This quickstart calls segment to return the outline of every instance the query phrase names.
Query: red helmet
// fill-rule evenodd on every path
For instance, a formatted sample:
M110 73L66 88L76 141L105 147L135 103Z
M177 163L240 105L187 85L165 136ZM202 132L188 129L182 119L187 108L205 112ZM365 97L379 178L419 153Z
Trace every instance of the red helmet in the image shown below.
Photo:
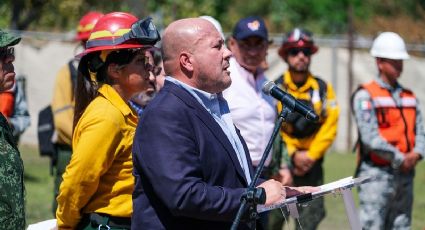
M310 48L311 50L311 54L317 53L318 49L319 48L315 45L312 37L312 33L306 30L298 28L297 28L287 33L287 34L281 46L278 51L279 55L283 58L287 57L288 51L292 48Z
M83 41L87 41L90 35L91 30L93 29L96 23L103 15L102 13L92 11L84 15L79 22L77 29L77 31L76 40Z
M79 55L81 57L89 53L97 51L122 49L131 48L141 48L147 46L153 46L156 42L160 40L159 32L157 30L149 17L143 20L139 20L134 16L128 13L120 12L112 12L101 17L91 32L86 44L86 49L83 53Z

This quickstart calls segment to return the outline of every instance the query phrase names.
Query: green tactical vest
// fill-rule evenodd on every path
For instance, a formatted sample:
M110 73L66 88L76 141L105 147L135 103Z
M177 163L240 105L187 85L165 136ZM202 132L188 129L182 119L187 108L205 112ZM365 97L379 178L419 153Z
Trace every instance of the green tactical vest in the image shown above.
M18 230L25 229L24 185L23 178L23 173L24 169L22 160L11 131L12 131L4 116L0 112L0 229L9 229Z

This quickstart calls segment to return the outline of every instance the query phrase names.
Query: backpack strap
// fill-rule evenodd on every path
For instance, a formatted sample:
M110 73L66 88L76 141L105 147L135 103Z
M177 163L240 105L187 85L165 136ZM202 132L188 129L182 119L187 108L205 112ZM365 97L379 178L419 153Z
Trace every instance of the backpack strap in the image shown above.
M356 166L354 173L354 176L357 177L359 173L361 163L366 160L367 156L363 144L361 140L361 134L359 129L357 126L357 138L355 143L352 149L352 152L357 155ZM354 117L355 117L354 104L354 98L356 94L359 90L364 89L364 88L361 84L353 93L350 98L351 112Z
M327 93L327 83L323 80L320 78L316 76L314 76L314 79L318 82L319 88L319 94L322 101L326 101Z
M321 116L321 117L325 117L326 115L327 97L327 83L323 80L320 78L316 76L314 76L314 78L318 84L319 88L319 96L322 103Z
M72 94L72 98L74 98L74 92L77 84L77 80L78 72L73 63L74 61L75 60L70 60L68 63L69 70L70 70L71 83L72 91L71 89Z

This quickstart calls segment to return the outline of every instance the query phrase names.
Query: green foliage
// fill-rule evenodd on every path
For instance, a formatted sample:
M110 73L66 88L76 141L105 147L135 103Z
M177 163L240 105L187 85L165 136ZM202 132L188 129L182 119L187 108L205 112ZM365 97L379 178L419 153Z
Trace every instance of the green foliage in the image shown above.
M163 20L166 25L173 21L177 19L189 17L197 17L201 15L214 15L214 11L216 4L214 1L202 0L184 1L186 0L164 0L160 1L150 1L149 8L150 6L151 11L156 12L160 12L163 16Z
M360 4L365 1L353 0L343 0L339 1L329 0L306 0L302 1L296 0L287 0L283 2L278 0L273 0L273 7L271 8L272 24L279 27L273 29L281 32L283 27L285 32L295 27L303 27L317 33L343 33L347 30L348 20L348 13L349 4L352 4L356 15L361 15L364 11Z
M92 9L103 12L120 11L130 12L139 17L144 17L150 15L154 16L156 22L162 27L179 18L192 17L197 17L201 15L209 15L218 19L222 24L224 31L231 31L236 21L243 17L254 15L263 16L271 32L278 33L286 32L295 27L304 27L316 33L327 34L331 33L344 34L348 29L348 11L350 4L353 8L355 25L360 25L359 31L371 25L367 23L375 18L384 18L391 22L396 17L404 15L414 21L425 21L425 0L417 0L402 1L394 0L342 0L338 1L332 0L258 0L254 1L236 0L231 1L219 0L212 1L208 0L117 0L109 1L87 0L1 0L0 9L0 28L10 27L16 23L12 21L12 9L18 9L15 19L19 22L24 20L28 15L32 14L33 18L25 29L43 31L66 31L74 29L80 17Z
M0 28L8 28L10 23L11 14L10 1L8 0L1 0L2 3L0 5L0 16L1 14L0 21Z

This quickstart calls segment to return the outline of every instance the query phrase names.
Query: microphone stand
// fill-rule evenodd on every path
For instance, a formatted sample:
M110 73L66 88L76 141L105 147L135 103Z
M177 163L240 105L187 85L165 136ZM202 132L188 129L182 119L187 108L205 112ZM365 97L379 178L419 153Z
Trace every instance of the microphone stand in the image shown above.
M284 106L278 117L278 119L273 131L272 135L268 143L258 166L255 173L254 177L251 182L246 191L241 198L241 204L238 211L236 216L232 224L231 230L237 230L240 221L242 216L248 208L249 214L249 220L253 221L254 225L258 215L257 210L257 204L265 204L265 192L263 188L256 188L256 184L259 177L264 167L265 162L269 154L273 144L274 140L278 133L283 122L286 118L289 113L293 112L295 105L295 100L292 106Z

